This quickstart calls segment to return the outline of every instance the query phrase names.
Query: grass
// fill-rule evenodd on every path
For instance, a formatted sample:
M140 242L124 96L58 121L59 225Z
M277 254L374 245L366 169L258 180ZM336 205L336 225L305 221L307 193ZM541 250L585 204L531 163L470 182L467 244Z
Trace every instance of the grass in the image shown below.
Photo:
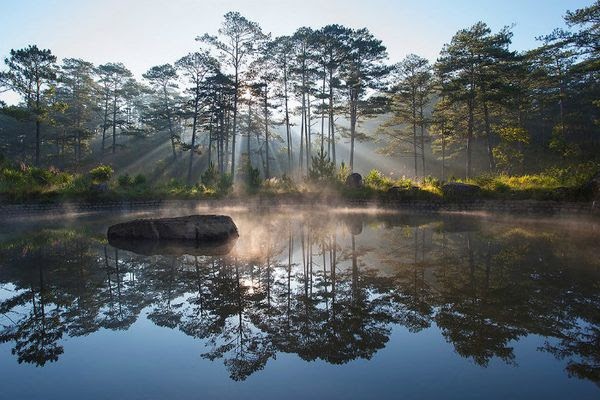
M251 184L234 184L229 174L219 175L213 170L202 176L201 182L189 185L175 179L156 184L150 184L144 175L129 176L125 174L116 177L111 167L100 165L83 174L74 174L51 168L44 169L27 166L22 164L12 165L5 162L0 165L0 201L13 203L75 200L96 201L164 199L190 199L194 200L232 197L241 199L253 196L274 197L317 198L321 196L337 196L344 199L385 200L445 200L442 189L443 182L429 176L417 182L407 178L393 179L376 170L370 171L364 178L364 185L358 188L347 187L342 181L348 175L347 171L336 171L328 176L313 175L311 180L296 181L286 176L262 181L254 177ZM585 184L600 169L597 164L590 163L571 166L567 168L547 170L541 173L518 176L502 175L484 175L460 182L478 185L481 189L479 198L496 199L527 199L572 201L587 200L589 195L585 190Z

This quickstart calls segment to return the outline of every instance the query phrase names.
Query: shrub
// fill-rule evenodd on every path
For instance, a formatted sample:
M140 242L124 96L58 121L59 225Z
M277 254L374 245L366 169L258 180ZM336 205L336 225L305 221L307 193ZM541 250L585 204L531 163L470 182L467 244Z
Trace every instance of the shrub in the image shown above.
M206 170L202 173L201 177L201 181L204 186L213 188L217 185L219 178L219 174L213 162L211 162Z
M15 185L22 184L26 183L26 178L25 174L21 171L10 168L3 168L0 172L0 180L8 185Z
M119 186L124 187L130 186L132 183L132 179L128 174L124 174L124 175L119 176L117 180Z
M292 178L286 174L283 174L280 180L280 185L283 190L288 191L297 190L296 185Z
M365 185L378 190L387 190L394 186L394 181L389 178L384 176L380 171L376 169L372 169L369 173L364 180Z
M137 174L134 179L133 181L134 185L142 185L146 184L147 180L144 174Z
M336 174L336 169L335 165L332 161L327 158L327 153L322 152L317 155L312 157L312 164L309 170L308 175L309 179L315 181L322 181L333 180Z
M337 178L339 182L345 183L351 172L350 168L342 161L337 173Z
M246 168L245 179L247 191L254 192L260 188L261 182L260 173L258 168L253 168L249 163Z
M263 189L267 191L273 192L286 193L292 192L298 190L293 180L287 175L283 174L281 178L274 177L264 181L262 184Z
M66 187L67 192L74 193L79 193L88 192L91 182L90 177L85 175L78 175L74 177L74 178L67 188Z
M394 185L399 187L408 189L414 186L414 182L410 179L403 176L404 177L402 177L395 181Z
M221 175L217 184L217 191L221 194L227 194L230 192L233 187L233 175L229 173L223 173L225 174Z
M439 179L435 177L430 176L426 176L425 178L424 176L422 183L427 186L440 187L441 185Z
M54 175L50 170L41 168L34 167L30 169L29 173L34 182L39 185L44 186L50 185L52 183Z
M172 178L168 181L167 186L168 188L175 189L182 187L183 185L181 182L181 181L176 178Z
M93 180L98 183L106 182L110 180L114 172L113 167L106 165L100 165L88 171Z

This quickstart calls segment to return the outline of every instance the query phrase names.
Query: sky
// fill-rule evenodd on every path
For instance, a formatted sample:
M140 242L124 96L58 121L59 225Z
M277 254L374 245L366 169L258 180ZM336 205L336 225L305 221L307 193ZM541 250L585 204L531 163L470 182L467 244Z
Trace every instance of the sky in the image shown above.
M225 12L234 10L259 23L265 32L271 32L274 36L293 33L296 28L303 26L320 27L333 22L355 28L366 27L387 46L391 63L399 61L408 54L414 53L435 61L440 50L459 29L466 28L479 21L484 21L495 31L507 25L514 25L513 50L522 50L536 47L535 37L549 33L555 28L564 26L563 16L568 9L572 10L590 5L592 0L306 0L58 0L0 0L0 57L4 59L12 48L21 48L31 44L50 49L60 59L69 57L82 58L97 64L109 62L123 62L138 77L151 66L173 61L198 48L194 38L205 33L216 34Z

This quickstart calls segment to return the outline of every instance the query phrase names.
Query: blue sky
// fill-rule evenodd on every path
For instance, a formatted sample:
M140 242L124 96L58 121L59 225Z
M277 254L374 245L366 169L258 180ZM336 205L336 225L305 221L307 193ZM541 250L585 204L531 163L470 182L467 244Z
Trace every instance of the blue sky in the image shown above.
M258 22L265 31L278 35L292 33L297 27L306 25L316 27L331 23L338 23L354 27L367 27L388 46L390 61L396 62L409 53L415 53L434 60L442 46L459 29L467 27L480 20L486 22L495 30L514 24L513 49L520 50L536 46L535 37L550 32L556 27L563 26L563 16L566 10L580 8L591 4L593 0L470 0L415 0L304 0L84 0L0 0L0 55L3 59L11 48L19 48L31 44L50 49L60 58L76 56L98 64L110 61L123 62L138 76L153 65L174 61L196 48L195 37L206 32L215 33L226 10L237 10L249 18Z

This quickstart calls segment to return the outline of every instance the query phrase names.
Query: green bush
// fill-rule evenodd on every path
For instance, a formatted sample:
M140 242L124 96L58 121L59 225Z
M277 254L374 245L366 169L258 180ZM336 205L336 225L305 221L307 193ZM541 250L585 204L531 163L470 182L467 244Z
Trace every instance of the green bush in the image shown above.
M90 177L85 175L76 175L70 184L66 189L67 194L78 194L88 192L91 182Z
M211 162L206 170L202 173L201 178L201 183L207 187L213 188L217 185L219 178L219 173L216 168L213 162Z
M249 163L246 168L245 174L245 178L246 188L248 192L253 192L257 191L260 187L261 183L260 172L257 168L253 168Z
M441 183L439 179L435 177L429 176L425 176L422 181L423 185L437 187L441 187Z
M25 175L22 171L10 168L3 168L0 172L0 181L7 185L14 185L25 184L27 180Z
M394 186L394 181L389 178L384 176L380 171L376 169L372 169L369 173L364 179L364 184L367 186L377 190L387 190Z
M221 175L217 184L217 191L221 194L227 194L232 190L233 186L233 175L229 173L223 173L225 174Z
M132 179L128 174L124 174L124 175L119 176L117 180L119 186L124 187L130 186L132 183Z
M298 188L292 178L285 174L284 173L280 179L275 177L265 180L262 184L262 188L265 193L288 193L297 192Z
M351 172L350 168L342 161L337 173L337 180L341 182L341 183L345 183Z
M114 173L113 167L106 165L100 165L88 171L93 180L98 183L101 183L109 181Z
M405 177L401 177L403 178L400 178L394 182L394 186L395 186L408 189L414 186L415 186L413 181L410 179Z
M182 182L176 178L171 178L167 183L166 187L173 189L179 188L183 186L184 186Z
M312 157L312 164L309 170L308 175L309 179L313 181L329 181L334 179L336 174L336 169L335 165L332 161L328 159L327 155L328 154L324 152Z
M147 180L145 176L142 174L137 174L133 180L133 184L137 186L143 185L146 184Z
M44 186L50 185L52 183L54 175L50 170L35 167L30 169L29 173L34 182L39 185Z

